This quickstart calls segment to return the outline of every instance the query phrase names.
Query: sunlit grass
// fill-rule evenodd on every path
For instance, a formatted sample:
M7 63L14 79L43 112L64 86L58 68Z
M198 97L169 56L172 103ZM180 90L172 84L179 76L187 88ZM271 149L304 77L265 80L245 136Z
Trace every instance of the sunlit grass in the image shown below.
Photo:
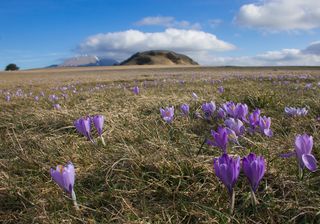
M306 133L314 137L314 155L319 161L320 135L319 130L320 124L316 119L320 114L320 104L317 71L295 71L286 77L277 77L278 74L287 74L286 70L274 71L241 71L241 76L236 76L238 71L211 72L207 70L193 72L174 70L172 78L169 71L155 70L142 72L145 76L135 75L134 79L126 78L120 82L106 79L100 74L92 74L88 79L60 81L56 77L54 82L48 77L40 82L32 81L33 84L10 81L8 85L2 83L0 89L14 93L19 87L26 93L33 92L33 96L23 97L13 97L9 103L5 101L4 92L0 96L1 114L0 127L0 221L4 223L131 223L276 223L317 223L320 219L320 185L319 170L313 173L307 172L301 182L297 177L297 165L295 159L282 159L278 155L293 149L295 135ZM271 138L259 134L247 135L239 141L242 148L230 144L228 150L232 154L243 156L251 152L264 156L267 161L267 171L256 194L260 204L254 209L251 204L249 185L242 172L235 187L236 197L234 216L228 213L228 196L225 188L214 175L212 159L220 155L220 150L206 145L201 148L202 143L210 135L210 129L216 129L219 122L180 116L179 106L183 103L189 103L191 113L201 112L201 103L213 101L219 105L228 100L246 103L250 109L260 108L263 114L272 118L272 129L275 135ZM63 164L71 160L76 167L76 178L75 189L80 207L80 211L75 210L70 199L51 179L49 172L50 167ZM103 135L107 146L94 145L84 137L78 134L73 126L73 121L81 116L101 114L106 117ZM52 87L66 86L73 83L77 90L74 94L72 88L66 91L68 98L58 100L62 110L54 110L48 96L55 93L60 96L62 92ZM309 114L305 117L290 118L284 115L284 106L309 107ZM175 118L171 124L167 124L161 119L159 107L175 106ZM134 95L130 89L137 84L140 88L140 95ZM47 95L36 102L33 97L42 91ZM314 75L305 79L299 79L298 74L310 74ZM222 94L218 93L218 86L223 86L226 91ZM192 91L200 97L198 101L193 101ZM313 83L313 89L304 89L307 83ZM254 74L258 74L266 78L255 78ZM178 80L186 80L185 84L180 84ZM269 79L271 72L274 77Z

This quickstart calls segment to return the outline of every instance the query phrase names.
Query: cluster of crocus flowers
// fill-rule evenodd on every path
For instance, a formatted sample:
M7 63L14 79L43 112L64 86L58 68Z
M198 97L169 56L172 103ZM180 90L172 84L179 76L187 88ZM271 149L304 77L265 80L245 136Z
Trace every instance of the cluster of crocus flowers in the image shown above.
M102 137L103 132L104 120L104 116L102 115L96 115L92 117L89 116L77 119L78 120L74 121L74 125L78 132L85 136L89 140L93 142L95 144L91 134L91 123L93 123L97 131L103 145L105 145L105 142L103 136Z
M174 108L173 106L171 107L167 107L163 109L164 108L160 108L160 111L161 115L165 122L170 123L173 121L174 115Z
M271 129L271 118L269 117L263 116L262 118L261 113L262 112L258 109L255 109L249 116L249 120L248 122L250 126L250 132L253 133L256 131L258 131L265 135L269 137L273 137L273 133Z
M226 115L230 116L231 118L235 118L240 119L243 121L247 121L248 107L246 104L237 103L236 105L234 102L227 102L222 105L222 109L225 111Z
M245 133L245 128L243 122L241 120L232 118L228 118L230 119L225 120L225 125L226 125L228 129L226 129L230 132L229 135L232 134L232 137L237 139L237 138Z
M207 104L207 102L202 104L202 107L201 107L204 114L205 119L207 119L207 120L211 118L212 117L215 110L216 110L216 106L214 102L210 101L212 102L208 102Z
M220 157L214 159L214 169L216 175L219 179L226 187L228 191L230 198L230 212L232 215L234 208L235 198L235 194L234 187L238 179L240 171L240 157L236 157L234 158L225 153ZM251 187L252 202L254 206L258 203L255 194L259 184L265 173L266 169L265 161L262 156L257 156L251 152L250 154L242 159L242 165L243 171L249 182Z
M54 94L51 95L48 96L50 97L48 97L50 101L56 101L60 98Z
M306 116L308 112L309 111L305 108L301 108L289 107L285 107L285 113L289 116L295 117L300 116Z
M53 168L50 169L50 174L53 180L70 196L71 196L72 199L76 209L79 209L78 206L76 199L76 195L74 191L75 176L75 172L74 165L70 162L65 165L66 166L60 165L58 165L55 169Z
M283 154L280 156L286 158L294 156L297 158L299 174L299 178L303 179L303 172L304 168L306 168L312 172L314 172L317 168L317 162L315 158L312 154L313 142L313 137L306 134L302 134L304 135L297 135L295 139L295 151L289 153Z

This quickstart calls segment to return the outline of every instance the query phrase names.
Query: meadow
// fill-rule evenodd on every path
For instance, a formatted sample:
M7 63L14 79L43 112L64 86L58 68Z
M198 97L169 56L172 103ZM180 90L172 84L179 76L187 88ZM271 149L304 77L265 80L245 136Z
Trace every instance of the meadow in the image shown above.
M313 137L313 156L320 161L320 68L265 68L147 67L139 68L128 67L116 68L89 68L36 70L0 73L0 223L320 223L320 169L311 172L305 168L303 178L299 178L296 158L284 158L279 155L295 150L295 136L305 133ZM210 131L224 125L224 120L217 117L217 111L227 101L246 104L250 114L257 108L261 109L261 114L271 118L271 129L273 134L270 138L262 132L249 133L249 124L244 123L246 130L238 139L237 143L229 142L227 149L229 155L242 158L251 152L263 156L266 162L266 171L256 192L258 203L255 207L251 202L250 185L241 168L238 180L234 186L235 204L233 215L229 211L229 198L227 189L215 174L213 159L222 156L220 148L206 144L206 140L211 138ZM69 196L50 177L50 168L70 161L74 164L76 176L74 187L80 209L76 210ZM97 130L91 129L96 145L75 130L74 121L85 116L92 116L97 114L105 116L103 131L105 146L99 142ZM205 119L201 104L213 101L217 107L211 118ZM168 124L161 116L159 109L174 106L174 119ZM290 116L285 113L285 107L307 108L308 112L305 116ZM182 104L190 105L190 113L184 117L179 109ZM139 86L140 94L135 94L131 89Z

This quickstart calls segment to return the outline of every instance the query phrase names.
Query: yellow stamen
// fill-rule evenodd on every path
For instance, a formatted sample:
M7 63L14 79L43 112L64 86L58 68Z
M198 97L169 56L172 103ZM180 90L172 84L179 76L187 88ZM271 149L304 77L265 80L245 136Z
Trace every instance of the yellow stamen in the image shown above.
M62 165L58 165L58 171L62 174L64 170L64 167Z

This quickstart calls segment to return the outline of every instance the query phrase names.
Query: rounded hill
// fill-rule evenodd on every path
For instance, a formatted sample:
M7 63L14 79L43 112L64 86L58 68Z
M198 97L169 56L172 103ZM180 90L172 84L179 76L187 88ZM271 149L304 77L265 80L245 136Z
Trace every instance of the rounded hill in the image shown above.
M199 64L189 57L183 54L180 54L172 51L160 50L149 50L151 51L138 52L133 55L129 58L120 63L120 65L197 65Z

